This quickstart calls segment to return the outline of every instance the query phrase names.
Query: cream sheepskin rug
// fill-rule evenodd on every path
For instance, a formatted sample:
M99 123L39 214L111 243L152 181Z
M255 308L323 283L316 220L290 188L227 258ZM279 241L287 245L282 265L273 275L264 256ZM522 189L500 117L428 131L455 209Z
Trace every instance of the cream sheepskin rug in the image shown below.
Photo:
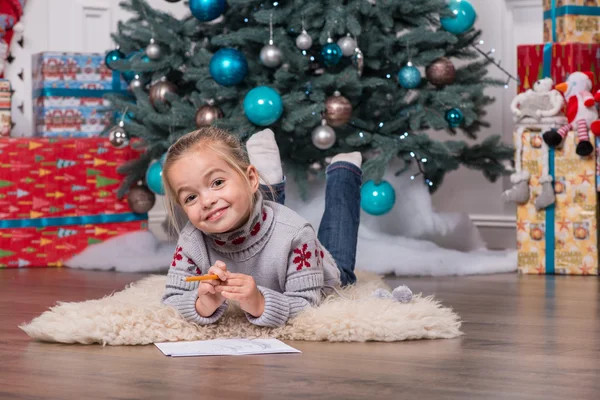
M409 304L401 304L392 300L370 297L371 292L379 287L388 288L381 279L372 275L359 274L359 285L341 290L346 299L335 295L328 298L318 307L305 310L283 327L275 328L258 327L249 323L239 308L231 306L219 323L207 327L185 322L174 309L160 303L167 278L163 276L150 276L128 286L124 290L103 298L76 303L59 303L29 323L20 326L31 338L49 342L114 345L143 345L157 342L203 340L219 338L276 338L286 340L329 341L336 342L395 341L423 339L453 338L462 334L460 330L461 323L458 315L431 297L414 296Z

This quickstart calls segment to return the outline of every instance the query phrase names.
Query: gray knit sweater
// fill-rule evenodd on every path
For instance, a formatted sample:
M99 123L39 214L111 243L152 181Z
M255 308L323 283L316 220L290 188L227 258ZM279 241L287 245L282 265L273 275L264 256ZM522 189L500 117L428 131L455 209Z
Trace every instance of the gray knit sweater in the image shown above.
M260 326L275 327L284 325L288 320L310 305L318 305L322 299L324 286L340 286L340 273L332 257L318 240L310 223L288 208L270 201L263 201L261 197L257 202L247 223L236 231L219 235L205 234L197 229L189 222L181 232L173 261L169 270L163 302L176 308L187 321L203 324L212 324L219 320L228 306L227 301L220 306L211 317L204 318L198 314L196 308L198 282L185 282L185 276L206 274L211 265L220 260L226 264L228 271L250 275L254 278L258 288L265 298L265 308L263 314L256 318L246 313L249 322Z

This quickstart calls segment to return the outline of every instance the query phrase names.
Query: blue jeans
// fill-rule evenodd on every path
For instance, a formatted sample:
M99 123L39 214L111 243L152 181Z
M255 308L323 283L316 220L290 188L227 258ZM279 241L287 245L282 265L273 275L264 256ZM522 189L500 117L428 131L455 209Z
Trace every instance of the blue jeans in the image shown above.
M360 190L362 182L362 169L351 163L341 161L330 164L326 171L326 183L325 208L318 232L318 239L331 254L340 270L342 286L357 282L354 274L356 255L358 230L360 221ZM261 187L265 195L265 199L284 204L285 198L285 178L284 181L272 186L273 194L265 186Z

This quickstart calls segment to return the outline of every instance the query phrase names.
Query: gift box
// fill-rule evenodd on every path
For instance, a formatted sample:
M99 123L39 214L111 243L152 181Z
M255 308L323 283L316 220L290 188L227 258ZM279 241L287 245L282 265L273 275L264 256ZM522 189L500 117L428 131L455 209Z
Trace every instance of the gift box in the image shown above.
M11 111L11 86L9 81L5 79L0 79L0 137L8 137L10 134L12 126Z
M565 81L570 73L578 71L591 71L594 75L594 87L592 93L596 92L600 87L600 44L570 43L563 44L557 43L547 43L545 44L521 45L517 47L517 70L520 82L518 89L520 93L532 88L535 81L545 77L550 77L557 84Z
M600 43L600 0L544 0L544 41L564 43L571 42L596 43Z
M575 132L569 132L561 149L548 148L541 137L547 127L528 126L522 133L517 129L514 139L517 149L523 149L516 156L523 170L529 172L530 198L528 202L517 206L517 230L518 272L526 274L549 274L598 275L598 252L597 233L598 199L596 189L596 156L581 157L575 153ZM541 179L544 173L545 164L554 183L554 204L540 210L535 208L535 201L542 191Z
M114 116L110 110L110 104L103 96L108 93L117 93L128 95L126 83L119 72L108 69L104 64L104 54L62 53L45 52L32 55L33 83L33 113L35 120L35 136L50 137L62 136L67 137L89 137L98 136L116 123Z
M123 178L115 171L118 166L139 156L138 152L129 147L121 149L114 148L105 138L72 139L68 138L9 138L0 140L0 267L15 267L62 266L64 262L89 246L124 233L147 229L147 214L136 214L131 211L126 199L118 200L115 194Z

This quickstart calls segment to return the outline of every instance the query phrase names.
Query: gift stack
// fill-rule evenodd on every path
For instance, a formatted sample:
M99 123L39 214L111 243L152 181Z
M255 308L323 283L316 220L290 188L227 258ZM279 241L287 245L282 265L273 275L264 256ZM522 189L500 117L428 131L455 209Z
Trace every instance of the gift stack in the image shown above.
M116 148L103 138L1 138L0 143L1 162L0 167L0 267L25 267L62 266L64 262L87 247L124 233L147 229L147 214L136 214L130 207L131 201L117 199L116 192L122 181L116 170L118 166L140 156L132 147Z
M11 111L11 95L12 95L10 82L5 79L0 79L0 137L8 137L10 134L12 126Z
M127 85L119 72L110 70L105 64L104 54L56 53L50 53L46 52L33 55L32 59L33 81L33 113L35 120L35 135L43 137L95 137L114 125L115 117L110 110L110 103L102 97L108 93L120 93L127 96Z
M598 275L598 189L600 170L596 150L599 144L600 126L597 104L600 100L600 36L599 32L600 0L544 0L544 36L547 43L518 46L518 72L520 80L519 93L511 105L516 123L514 141L516 149L515 163L516 171L510 178L514 186L504 193L505 200L517 203L517 232L518 266L520 273L543 274Z

